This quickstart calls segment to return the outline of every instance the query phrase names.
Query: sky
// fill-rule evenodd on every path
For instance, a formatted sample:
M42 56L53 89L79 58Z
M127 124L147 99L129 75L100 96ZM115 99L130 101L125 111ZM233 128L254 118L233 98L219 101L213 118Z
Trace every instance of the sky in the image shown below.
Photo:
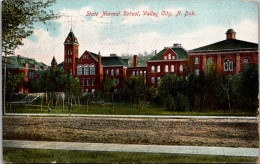
M79 57L87 50L96 53L100 52L103 57L113 53L118 55L127 54L135 54L147 52L149 53L155 50L158 52L165 47L169 47L176 43L182 44L183 48L190 50L196 48L226 39L226 31L231 28L235 30L237 39L251 42L258 43L258 5L256 1L242 0L144 0L140 1L136 0L94 0L57 0L57 2L49 8L61 16L57 19L48 21L46 24L38 23L34 25L34 34L23 40L24 45L19 47L15 53L19 55L35 59L40 62L50 65L53 55L59 63L64 61L64 42L71 28L78 40L79 44ZM119 13L117 17L112 14L102 16L103 12L112 13ZM137 13L137 16L123 15L126 13ZM88 17L88 13L93 14ZM189 15L185 16L186 11ZM97 16L91 16L97 13ZM150 15L144 14L149 13Z

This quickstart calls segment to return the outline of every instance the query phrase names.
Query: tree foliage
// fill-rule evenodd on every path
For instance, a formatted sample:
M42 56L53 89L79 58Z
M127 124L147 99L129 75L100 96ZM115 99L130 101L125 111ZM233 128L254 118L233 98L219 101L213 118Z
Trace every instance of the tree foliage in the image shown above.
M41 22L45 23L48 20L59 17L57 15L52 12L54 11L48 10L46 9L51 6L57 0L44 0L46 1L38 0L34 0L30 1L26 0L5 0L3 1L2 2L2 50L6 55L10 54L14 54L14 50L20 45L23 45L22 40L27 37L31 35L33 32L33 25L37 22Z

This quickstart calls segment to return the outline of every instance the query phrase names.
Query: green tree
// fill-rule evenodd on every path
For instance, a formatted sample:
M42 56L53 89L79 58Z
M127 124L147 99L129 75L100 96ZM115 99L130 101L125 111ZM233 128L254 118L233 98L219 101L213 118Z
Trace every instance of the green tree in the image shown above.
M78 78L76 77L72 77L74 76L67 75L66 81L65 84L65 93L67 97L68 101L69 109L70 113L72 109L72 100L74 97L74 99L81 95L82 94L81 91L81 86Z
M22 40L29 36L33 33L33 25L37 22L41 22L45 23L48 20L59 17L50 10L46 9L53 4L56 0L45 0L47 1L37 0L30 1L24 0L3 0L2 3L2 51L5 56L4 64L3 93L3 110L5 114L5 112L6 78L6 56L14 54L15 49L20 45L23 45Z
M11 111L11 105L12 97L14 93L14 92L19 86L22 82L24 78L24 74L13 75L9 72L8 71L7 78L7 91L9 98L9 111Z
M245 101L244 108L248 110L248 112L255 112L257 111L258 103L259 86L258 73L258 64L254 64L249 66L248 67L245 71L242 72L241 77L241 90L243 98Z
M104 82L104 86L102 87L104 87L104 91L107 96L107 98L111 96L108 95L111 95L112 103L112 109L114 112L114 97L113 90L116 85L116 83L115 79L110 78L106 78Z

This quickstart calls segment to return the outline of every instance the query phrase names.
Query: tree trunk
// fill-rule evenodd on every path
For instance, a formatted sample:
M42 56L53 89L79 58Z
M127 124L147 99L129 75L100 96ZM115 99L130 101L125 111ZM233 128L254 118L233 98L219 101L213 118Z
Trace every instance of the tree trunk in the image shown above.
M130 108L132 111L132 97L130 95Z
M47 88L45 94L46 100L46 104L48 104L48 99Z
M58 100L57 98L55 101L55 110L57 108L57 104Z
M41 113L42 111L43 98L41 98Z
M6 68L7 56L6 51L7 51L5 47L5 52L4 67L4 72L3 87L3 115L5 115L6 111Z
M64 101L65 101L63 97L62 99L62 113L64 110Z
M87 98L87 112L88 114L88 109L89 105L88 107L89 103L89 98Z
M80 99L78 95L78 105L80 105Z
M228 101L229 109L229 113L231 113L231 108L230 97L228 89L227 88L227 93Z
M114 113L114 105L115 107L114 102L114 93L112 93L112 110Z

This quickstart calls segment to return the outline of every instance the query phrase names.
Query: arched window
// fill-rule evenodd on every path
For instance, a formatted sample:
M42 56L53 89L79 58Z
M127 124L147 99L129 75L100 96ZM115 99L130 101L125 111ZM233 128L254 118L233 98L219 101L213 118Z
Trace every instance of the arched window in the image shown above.
M111 76L114 76L114 70L112 68L111 72Z
M180 68L180 72L183 72L183 65L181 63Z
M171 65L171 72L174 72L174 65Z
M151 68L151 72L154 73L155 71L155 67L153 65Z
M249 61L246 57L243 62L244 64L244 69L245 71L248 67Z
M88 65L84 65L84 75L89 75L89 66Z
M77 75L82 75L82 67L83 66L79 65L77 67Z
M90 67L90 75L95 75L95 67L96 66L92 65Z
M116 75L119 76L119 69L116 70Z
M168 60L171 60L171 54L169 52L168 56Z
M109 70L106 70L106 74L108 77L109 73Z
M233 62L229 59L227 59L224 63L224 71L233 71Z
M168 72L168 65L165 65L165 72Z
M160 72L160 66L157 66L157 72Z

